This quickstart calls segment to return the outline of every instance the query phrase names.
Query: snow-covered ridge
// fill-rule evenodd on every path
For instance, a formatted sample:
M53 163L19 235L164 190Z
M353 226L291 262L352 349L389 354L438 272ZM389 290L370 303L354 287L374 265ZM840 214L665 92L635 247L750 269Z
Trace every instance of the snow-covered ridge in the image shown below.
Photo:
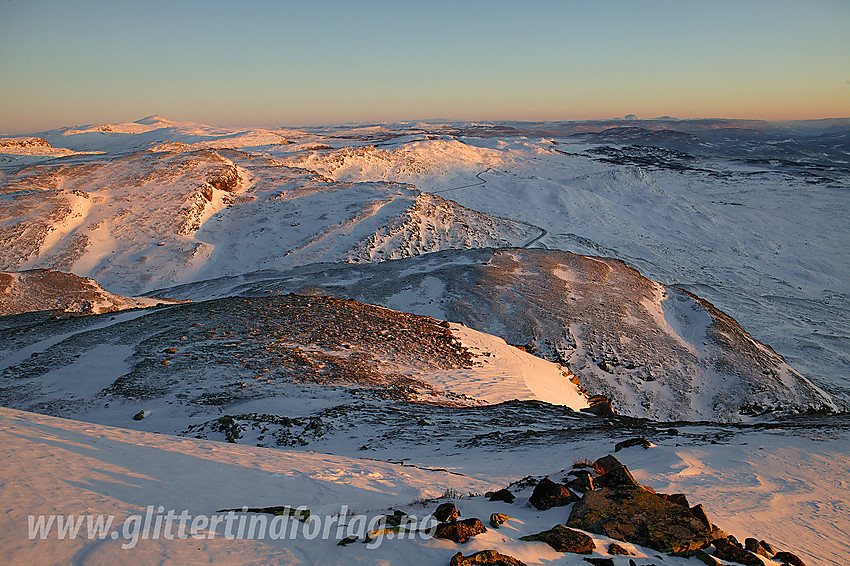
M392 183L337 183L314 173L236 151L192 150L160 148L99 161L70 165L40 165L24 168L0 178L0 268L17 271L36 268L58 269L93 278L111 290L134 295L151 288L227 274L237 274L262 268L281 268L316 262L360 261L404 257L448 248L523 245L539 235L539 230L529 225L471 211L437 196L425 194L409 186Z
M838 408L833 398L791 368L777 353L752 338L738 323L708 303L674 287L662 286L615 259L587 257L549 249L450 251L377 264L343 266L307 266L286 272L268 271L165 290L164 294L182 298L239 294L259 296L275 293L308 290L451 320L506 339L509 343L526 345L538 355L568 366L589 392L614 398L616 410L628 415L664 420L741 420L766 412L830 411Z
M174 304L173 300L149 297L123 297L106 291L92 279L78 277L74 275L50 270L32 270L24 272L10 273L0 272L0 316L37 311L51 311L74 314L97 314L135 308L142 308L162 304Z
M35 326L19 333L16 326L27 326L33 318L7 319L12 328L1 330L5 350L0 361L0 399L4 406L109 424L123 421L144 408L148 415L140 426L146 429L193 434L215 425L219 416L270 412L288 418L282 407L302 412L316 399L361 399L427 402L447 406L476 406L514 400L535 400L578 409L587 407L587 400L567 369L519 350L497 338L434 319L340 299L291 295L282 297L230 298L123 314L114 318L91 317L53 324L48 330ZM279 436L269 435L263 445L298 443L288 429Z

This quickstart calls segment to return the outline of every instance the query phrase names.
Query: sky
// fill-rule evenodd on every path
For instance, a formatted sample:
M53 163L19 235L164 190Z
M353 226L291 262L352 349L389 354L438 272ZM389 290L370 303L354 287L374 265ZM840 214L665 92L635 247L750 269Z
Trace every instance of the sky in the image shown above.
M0 0L0 133L27 133L74 125L129 122L153 114L222 126L295 126L436 119L465 120L576 120L636 116L716 117L782 120L850 116L850 0L718 0L692 1L672 0L380 1L280 0L274 1Z

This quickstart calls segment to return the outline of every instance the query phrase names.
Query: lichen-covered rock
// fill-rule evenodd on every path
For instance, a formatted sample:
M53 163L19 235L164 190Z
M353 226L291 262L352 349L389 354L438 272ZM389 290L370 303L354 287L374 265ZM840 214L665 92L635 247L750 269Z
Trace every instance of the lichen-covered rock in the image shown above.
M723 560L735 562L748 566L765 566L764 561L754 554L734 544L728 538L712 541L715 548L714 556Z
M639 487L614 487L587 493L572 509L567 526L605 535L615 539L642 545L664 552L679 552L695 550L709 546L711 531L685 507L666 500Z
M501 554L493 550L485 550L466 556L459 552L453 556L450 562L450 566L526 566L524 563L510 556Z
M531 535L520 537L520 540L527 541L539 541L547 544L557 551L564 552L587 554L591 553L595 547L593 540L589 535L568 528L562 525L556 525L552 529Z
M509 516L501 513L492 513L490 519L490 525L495 528L498 528L508 520L511 518Z
M576 495L572 493L566 485L558 484L547 478L543 478L535 487L529 501L530 504L539 510L546 510L555 507L567 505L579 499Z
M460 517L460 513L454 503L448 502L439 505L433 514L435 519L440 522L450 522L456 520Z
M476 518L470 518L459 521L444 523L440 523L436 528L434 535L435 538L440 538L450 540L457 543L466 543L471 538L479 534L486 532L487 530L480 520Z

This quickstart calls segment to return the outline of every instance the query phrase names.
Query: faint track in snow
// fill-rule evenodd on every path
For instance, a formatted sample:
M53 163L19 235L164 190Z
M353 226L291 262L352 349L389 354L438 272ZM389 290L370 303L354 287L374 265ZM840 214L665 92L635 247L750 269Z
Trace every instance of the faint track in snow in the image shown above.
M488 181L480 176L493 169L489 167L474 175L480 182L431 192L431 194L438 194L474 187L483 187ZM540 230L540 234L525 244L519 247L528 248L543 238L548 235L548 231L540 226L535 225L530 223L517 220L512 220L514 221ZM546 245L542 246L546 249Z

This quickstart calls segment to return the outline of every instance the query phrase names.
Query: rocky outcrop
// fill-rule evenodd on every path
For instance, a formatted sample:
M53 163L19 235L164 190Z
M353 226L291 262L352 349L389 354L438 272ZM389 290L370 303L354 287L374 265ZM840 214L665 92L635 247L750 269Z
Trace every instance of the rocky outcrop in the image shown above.
M473 537L479 534L486 532L487 530L480 520L476 518L469 518L463 520L438 524L434 534L435 538L447 539L457 543L466 543Z
M508 503L513 503L516 497L510 490L506 489L502 489L488 494L487 496L490 501L502 501Z
M53 147L44 138L36 137L27 137L23 138L0 138L0 151L4 148L28 148L39 147L48 148Z
M455 521L460 517L460 513L454 503L448 502L439 505L433 514L434 518L441 523Z
M540 510L546 510L553 507L564 506L574 502L579 499L565 484L558 484L547 478L543 478L535 487L529 501L531 505Z
M748 566L765 566L764 561L756 555L749 551L725 538L721 538L712 542L715 548L714 556L723 560L735 562Z
M687 500L677 502L675 497L659 495L647 490L636 481L625 467L613 456L609 455L594 462L594 469L603 473L593 481L603 488L585 493L581 500L574 505L566 526L605 535L614 539L642 545L664 552L687 552L707 547L715 534L711 526L695 515L687 505Z
M567 552L585 554L593 552L595 545L592 538L588 535L568 528L562 525L557 525L550 529L536 534L520 537L520 540L527 541L538 541L546 543L558 552Z
M459 552L453 556L450 562L450 566L525 566L524 563L510 556L498 553L494 550L485 550L466 556Z

